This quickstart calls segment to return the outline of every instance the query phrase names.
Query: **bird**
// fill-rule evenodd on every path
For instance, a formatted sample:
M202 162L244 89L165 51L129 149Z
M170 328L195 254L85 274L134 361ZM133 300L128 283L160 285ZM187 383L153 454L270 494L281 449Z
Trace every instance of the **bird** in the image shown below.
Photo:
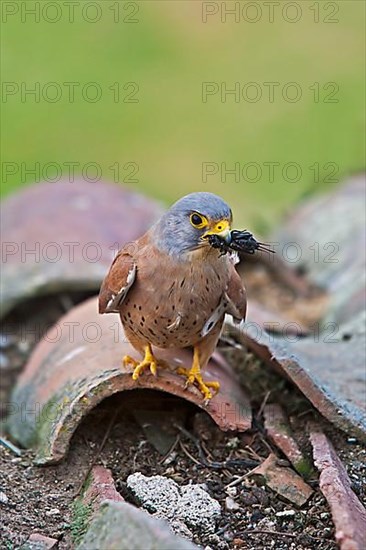
M219 391L219 381L204 381L201 372L206 366L216 347L222 330L225 314L231 314L236 322L244 321L246 313L246 292L241 278L235 268L236 258L230 254L223 254L209 244L209 235L215 235L229 243L233 216L230 207L221 197L209 192L196 192L187 195L175 202L147 232L137 240L124 246L117 254L101 286L99 297L99 313L119 313L126 337L143 359L137 360L128 355L123 358L124 366L133 367L132 379L137 380L147 368L155 376L159 367L166 368L166 364L155 357L154 348L193 348L193 361L190 369L178 368L176 372L186 377L186 386L195 385L207 402Z

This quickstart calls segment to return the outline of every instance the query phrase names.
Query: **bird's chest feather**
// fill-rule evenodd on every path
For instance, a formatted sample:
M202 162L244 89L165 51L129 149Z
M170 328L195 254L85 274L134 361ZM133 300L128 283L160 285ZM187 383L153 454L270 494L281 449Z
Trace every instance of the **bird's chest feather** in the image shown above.
M145 261L138 268L136 281L123 305L121 312L122 321L127 329L132 331L138 337L144 338L153 344L161 347L178 346L190 346L202 338L202 332L210 319L222 302L228 279L228 270L225 262L218 259L213 262L205 262L197 261L176 263L164 261L156 267Z

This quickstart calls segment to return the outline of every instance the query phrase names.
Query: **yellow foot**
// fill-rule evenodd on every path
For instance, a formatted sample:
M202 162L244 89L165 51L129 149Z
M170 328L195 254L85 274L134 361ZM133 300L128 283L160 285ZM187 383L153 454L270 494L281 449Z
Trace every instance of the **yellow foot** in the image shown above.
M182 367L176 370L178 374L186 376L187 380L186 383L186 387L192 384L196 385L206 400L212 399L213 395L209 388L213 389L216 394L219 390L220 386L219 382L214 381L208 382L204 382L200 373L201 372L196 372L194 368L190 369L182 368Z
M158 367L163 368L168 368L168 364L163 361L156 359L153 354L150 345L145 346L145 355L143 361L138 361L127 355L123 358L123 362L124 366L132 366L134 370L132 376L133 380L137 380L143 371L149 368L151 373L156 376Z

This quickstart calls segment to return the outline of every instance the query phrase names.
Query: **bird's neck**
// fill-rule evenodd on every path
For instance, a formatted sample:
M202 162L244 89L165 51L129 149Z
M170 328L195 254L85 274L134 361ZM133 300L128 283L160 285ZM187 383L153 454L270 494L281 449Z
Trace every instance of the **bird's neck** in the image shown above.
M215 249L209 245L206 245L193 250L188 250L184 255L187 261L192 262L200 262L198 261L206 262L208 261L217 263L218 261L220 264L224 257L220 256L220 251L217 249Z

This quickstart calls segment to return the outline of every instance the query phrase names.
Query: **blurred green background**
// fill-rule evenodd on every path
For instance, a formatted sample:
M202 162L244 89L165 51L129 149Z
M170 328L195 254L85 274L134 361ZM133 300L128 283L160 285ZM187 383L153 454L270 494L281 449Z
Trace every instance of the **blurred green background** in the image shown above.
M45 166L47 179L58 179L60 168L68 178L70 163L75 162L75 174L87 169L88 177L122 181L128 186L169 203L192 190L208 190L220 194L232 205L237 225L266 233L296 201L307 195L335 184L347 174L364 168L364 75L365 3L361 1L316 2L300 1L293 8L285 1L275 8L271 22L268 4L258 1L257 11L246 2L226 2L227 9L241 9L234 15L225 16L221 2L163 1L118 2L105 0L97 2L74 2L74 15L65 3L41 2L39 15L30 14L36 2L2 2L2 195L41 178ZM223 87L233 89L236 82L241 96L221 95ZM204 82L210 82L215 93L202 99ZM277 82L272 102L269 97L268 82ZM209 163L214 174L203 177L204 163ZM224 171L234 168L235 162L241 173L224 175ZM74 82L74 101L70 100L68 82ZM87 163L97 163L100 175ZM271 176L268 163L277 163ZM299 101L289 101L300 91ZM32 87L37 95L25 94ZM256 102L252 100L256 94L263 94Z

